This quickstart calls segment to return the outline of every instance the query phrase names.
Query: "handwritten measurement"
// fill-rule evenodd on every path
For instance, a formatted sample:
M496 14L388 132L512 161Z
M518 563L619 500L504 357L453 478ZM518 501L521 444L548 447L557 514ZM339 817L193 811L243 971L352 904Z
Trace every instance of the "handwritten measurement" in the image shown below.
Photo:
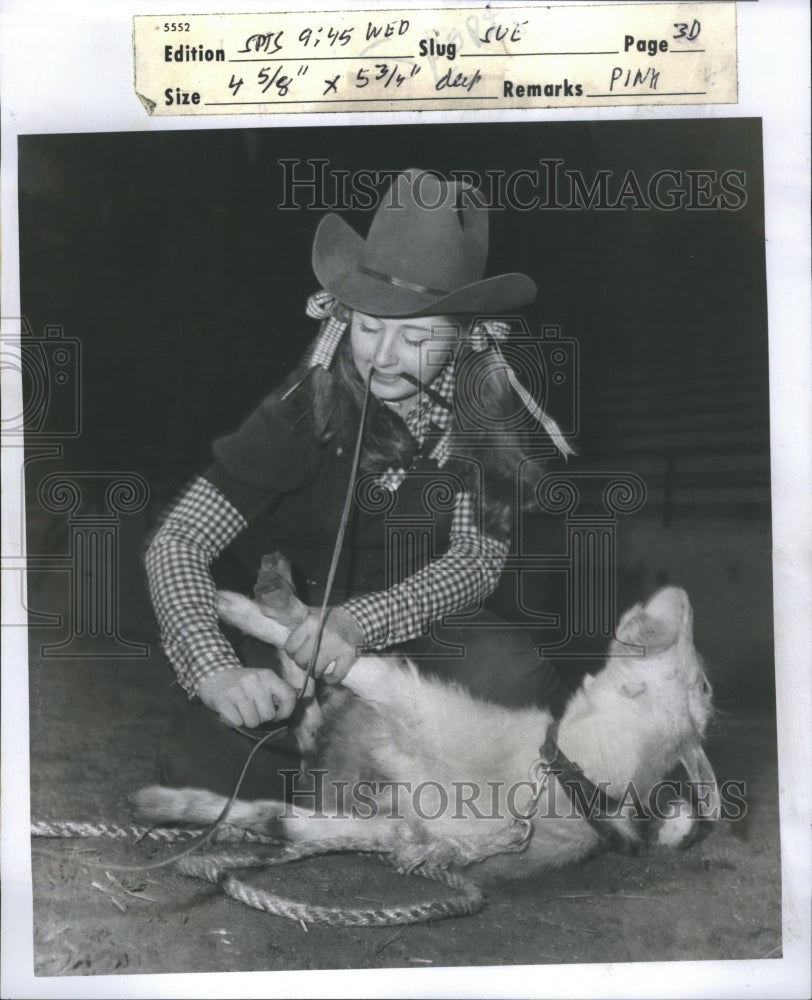
M421 69L418 65L412 65L407 74L399 72L399 66L396 62L391 68L388 63L380 63L373 66L374 76L370 78L370 70L364 67L357 69L355 84L357 88L364 88L371 82L378 82L383 81L383 87L387 88L394 82L395 87L400 87L407 79L415 76Z

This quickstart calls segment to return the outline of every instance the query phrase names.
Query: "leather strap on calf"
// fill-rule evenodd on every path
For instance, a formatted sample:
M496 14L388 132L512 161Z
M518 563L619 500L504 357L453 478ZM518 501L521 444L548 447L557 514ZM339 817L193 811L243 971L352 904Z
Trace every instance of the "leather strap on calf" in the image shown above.
M557 741L559 721L553 721L548 728L544 742L540 749L540 757L543 762L543 770L557 779L567 791L573 811L584 818L598 835L604 847L623 853L634 853L637 848L636 842L624 826L620 811L621 805L619 801L606 794L605 790L588 779L580 766L568 758L559 747ZM589 803L588 808L584 809L584 803Z

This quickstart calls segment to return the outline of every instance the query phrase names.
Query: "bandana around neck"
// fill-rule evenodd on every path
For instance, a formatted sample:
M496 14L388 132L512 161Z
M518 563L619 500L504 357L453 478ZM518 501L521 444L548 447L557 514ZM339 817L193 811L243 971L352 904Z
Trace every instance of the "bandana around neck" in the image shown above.
M455 382L454 366L452 361L445 367L437 378L431 384L432 396L418 389L419 399L414 408L404 416L403 420L417 444L417 455L421 453L428 435L433 432L441 435L429 454L430 458L441 468L447 463L450 449L450 428L453 409L453 398ZM389 467L375 481L389 490L396 490L406 477L408 470L401 468Z

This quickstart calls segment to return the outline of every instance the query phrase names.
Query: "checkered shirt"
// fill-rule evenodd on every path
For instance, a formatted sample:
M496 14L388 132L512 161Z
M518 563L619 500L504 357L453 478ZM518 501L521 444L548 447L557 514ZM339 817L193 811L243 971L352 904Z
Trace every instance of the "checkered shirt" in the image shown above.
M218 489L203 477L197 478L169 511L147 550L146 564L151 596L162 634L163 645L183 688L193 696L203 676L242 665L219 628L215 607L215 587L209 566L225 547L247 527L247 521ZM367 648L380 650L428 632L432 622L477 604L496 587L508 551L508 543L481 532L470 495L461 492L453 509L448 550L421 570L391 588L345 601L342 605L362 626ZM431 430L447 430L451 410L425 395L405 421L420 447ZM448 368L436 382L436 392L449 403L453 392L453 373ZM407 471L389 469L380 478L388 488L397 489ZM441 448L444 462L447 454L447 433L432 450L432 457Z
M231 503L206 479L199 476L170 509L147 549L146 566L151 598L161 632L163 647L178 676L179 683L191 696L197 692L197 685L202 678L222 670L242 666L232 647L220 630L216 610L216 589L210 570L211 564L227 545L247 527L247 522Z
M471 498L466 494L460 494L452 516L449 547L446 552L422 569L391 588L344 601L342 607L353 615L363 628L368 646L373 649L384 649L428 632L432 623L446 616L477 604L493 591L500 577L508 551L508 543L482 533L478 528Z

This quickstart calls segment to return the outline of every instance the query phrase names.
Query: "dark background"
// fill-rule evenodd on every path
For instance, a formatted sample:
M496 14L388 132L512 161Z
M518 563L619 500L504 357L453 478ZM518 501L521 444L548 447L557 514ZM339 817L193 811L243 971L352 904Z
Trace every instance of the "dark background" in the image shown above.
M327 158L332 170L427 168L441 172L537 169L539 158L557 158L590 180L597 170L612 170L612 191L631 168L644 185L656 170L740 170L746 175L747 204L738 210L567 210L490 212L491 246L488 273L523 270L539 283L540 298L524 312L532 330L555 323L580 345L579 431L572 471L631 471L645 479L649 497L640 512L618 520L618 604L622 607L667 581L687 586L696 609L697 641L717 682L717 700L763 704L773 698L767 337L760 121L749 119L539 124L535 123L247 129L126 134L28 136L20 139L20 261L23 311L36 337L51 323L81 343L81 433L64 441L61 460L28 462L29 552L64 550L60 529L30 502L42 477L52 470L136 471L150 483L150 506L122 523L122 630L152 634L138 562L142 539L161 508L192 474L206 468L211 439L233 428L296 363L317 329L303 314L304 300L317 286L309 265L313 233L323 210L278 211L283 194L280 158ZM563 521L535 516L529 520L539 551L564 551ZM533 601L540 611L556 605L560 582L540 581ZM356 211L343 215L363 233L372 215Z

